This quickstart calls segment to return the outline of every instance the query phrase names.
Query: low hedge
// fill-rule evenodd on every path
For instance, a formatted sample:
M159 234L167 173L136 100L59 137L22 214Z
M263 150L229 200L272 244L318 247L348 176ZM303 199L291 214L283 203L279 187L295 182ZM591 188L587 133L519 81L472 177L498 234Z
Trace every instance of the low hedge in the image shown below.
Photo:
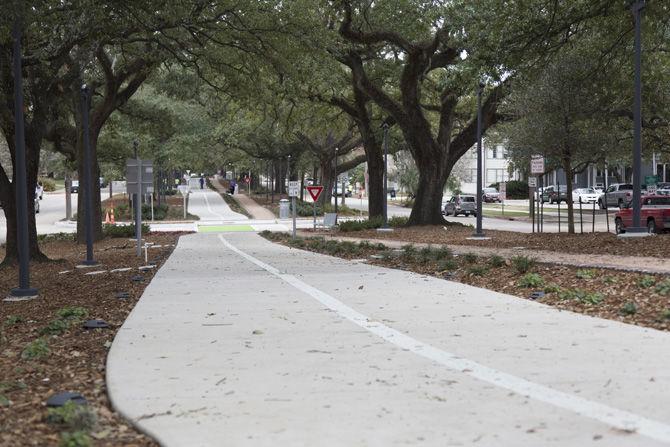
M103 232L104 236L114 238L131 238L135 236L135 224L125 225L109 225L107 224L103 226ZM142 234L147 234L151 231L149 225L142 223Z
M506 199L529 199L529 188L527 183L523 181L517 181L515 180L506 182ZM494 183L488 186L497 189L495 190L499 190L499 183Z

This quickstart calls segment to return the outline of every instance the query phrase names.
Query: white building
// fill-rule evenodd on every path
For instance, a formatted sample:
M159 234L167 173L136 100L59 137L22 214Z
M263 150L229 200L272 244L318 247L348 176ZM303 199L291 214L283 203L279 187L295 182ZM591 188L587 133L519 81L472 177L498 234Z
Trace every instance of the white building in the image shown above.
M487 145L485 139L483 142L483 187L486 187L493 183L504 182L511 180L519 180L519 173L515 171L510 172L511 168L507 155L505 147L499 144L495 145ZM476 193L477 187L477 147L475 145L461 158L455 167L452 175L456 175L461 180L461 192L471 194Z

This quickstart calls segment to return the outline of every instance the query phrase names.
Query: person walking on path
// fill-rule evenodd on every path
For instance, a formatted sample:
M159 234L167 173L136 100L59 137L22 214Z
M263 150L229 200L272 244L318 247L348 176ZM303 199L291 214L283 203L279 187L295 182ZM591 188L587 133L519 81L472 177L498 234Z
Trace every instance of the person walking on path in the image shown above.
M201 190L204 189L204 182L205 184L204 176L201 176L199 180L200 184L200 188Z

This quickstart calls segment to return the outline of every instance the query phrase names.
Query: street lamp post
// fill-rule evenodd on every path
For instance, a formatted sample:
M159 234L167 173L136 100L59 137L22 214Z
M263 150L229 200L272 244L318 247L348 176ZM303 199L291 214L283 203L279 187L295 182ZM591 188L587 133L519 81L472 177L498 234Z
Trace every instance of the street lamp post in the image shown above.
M384 177L383 190L383 224L382 228L388 228L388 179L387 172L388 150L388 139L389 125L386 121L382 124L383 132L384 160Z
M21 26L18 9L17 9L13 27L13 58L14 80L14 102L16 177L14 181L16 195L17 227L17 246L19 262L19 287L12 289L7 300L12 301L26 300L36 298L39 290L30 287L29 256L28 211L28 197L25 152L25 134L23 108L24 104L23 97L21 58Z
M338 181L337 168L337 157L339 148L335 147L334 168L334 185L335 207L334 209L335 213L335 223L337 223L338 204L337 195L337 185Z
M482 144L482 108L481 104L482 94L484 87L484 85L481 81L478 86L477 95L477 189L476 204L477 208L476 221L476 230L472 237L479 238L483 238L485 235L482 229L482 197L483 193L482 188L483 175Z
M93 181L91 173L92 167L90 140L89 118L90 104L90 91L87 85L83 84L81 88L81 105L84 149L84 177L85 183L84 187L85 222L85 231L87 250L86 259L81 262L82 265L89 266L98 264L93 258L93 227L94 223L93 214L93 187L92 183Z
M635 52L634 61L635 65L634 120L634 137L633 160L633 223L632 227L626 229L626 233L644 233L648 230L641 226L641 118L641 92L642 88L641 81L641 15L645 5L645 0L637 0L631 5L631 10L635 18Z

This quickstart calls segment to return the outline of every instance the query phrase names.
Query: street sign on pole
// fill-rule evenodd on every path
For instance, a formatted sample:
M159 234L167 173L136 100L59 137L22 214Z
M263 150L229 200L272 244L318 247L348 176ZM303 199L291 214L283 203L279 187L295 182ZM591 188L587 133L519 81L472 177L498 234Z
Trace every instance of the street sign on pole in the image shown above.
M311 197L313 201L313 229L316 230L316 203L319 197L323 190L323 186L317 185L306 186L306 188Z
M499 197L501 201L507 200L506 199L506 182L500 182L499 185Z
M544 157L541 155L532 155L531 158L530 169L531 167L531 174L544 174L545 170L545 164Z
M289 197L298 197L299 195L300 186L300 182L298 181L289 181L289 189L288 193Z
M537 186L537 177L529 177L528 180L528 184L529 188L536 188Z
M296 219L297 215L296 204L296 198L298 197L300 188L300 181L289 181L289 197L291 197L291 201L293 217L293 222L292 237L295 238L296 236Z
M311 197L314 202L318 201L319 197L323 190L323 186L318 185L315 185L311 186L307 186L306 188Z
M179 191L183 197L183 216L185 220L187 217L187 198L189 194L190 190L190 188L188 184L186 185L180 185L177 187Z

